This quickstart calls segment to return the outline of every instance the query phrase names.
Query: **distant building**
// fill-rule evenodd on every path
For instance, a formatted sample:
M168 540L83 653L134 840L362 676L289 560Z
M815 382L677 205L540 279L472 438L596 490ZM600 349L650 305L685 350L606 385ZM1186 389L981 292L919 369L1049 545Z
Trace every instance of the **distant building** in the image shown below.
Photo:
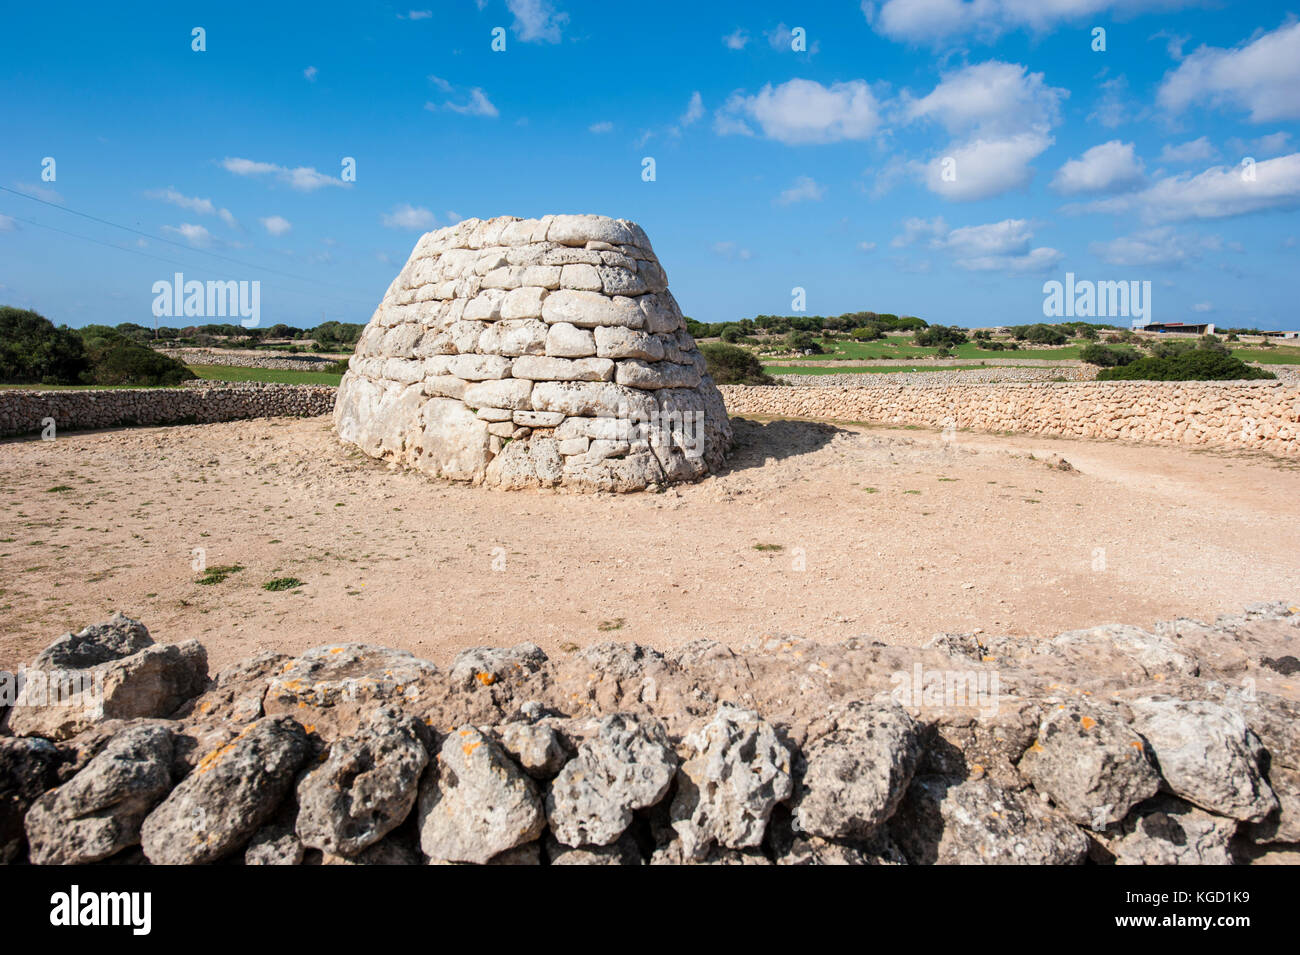
M1214 333L1215 327L1213 323L1156 322L1151 322L1144 324L1133 322L1133 330L1164 333L1168 332L1201 335Z

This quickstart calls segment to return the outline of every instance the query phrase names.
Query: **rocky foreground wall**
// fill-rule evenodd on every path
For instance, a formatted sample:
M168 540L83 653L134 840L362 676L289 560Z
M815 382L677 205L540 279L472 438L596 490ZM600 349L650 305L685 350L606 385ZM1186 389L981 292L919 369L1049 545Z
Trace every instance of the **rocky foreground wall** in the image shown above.
M864 421L993 432L1020 432L1071 437L1112 438L1153 443L1252 449L1288 456L1300 456L1300 388L1275 381L1244 382L1106 382L963 384L936 386L833 388L802 388L727 386L720 387L729 414L804 417L848 421Z
M297 864L624 864L1225 863L1294 857L1300 841L1300 705L1295 700L1300 606L1261 604L1210 625L1182 618L1145 630L1115 624L1043 638L943 634L921 649L889 646L864 638L833 645L769 635L738 651L705 639L665 653L634 644L604 643L550 658L533 644L465 650L446 668L403 652L357 642L323 646L293 658L270 651L208 677L205 649L195 640L157 646L142 625L121 616L59 639L32 661L0 742L0 861Z
M51 418L57 431L114 427L218 422L270 416L317 416L332 412L336 390L329 386L265 385L254 383L223 383L182 388L78 390L57 391L0 389L0 437L45 432Z

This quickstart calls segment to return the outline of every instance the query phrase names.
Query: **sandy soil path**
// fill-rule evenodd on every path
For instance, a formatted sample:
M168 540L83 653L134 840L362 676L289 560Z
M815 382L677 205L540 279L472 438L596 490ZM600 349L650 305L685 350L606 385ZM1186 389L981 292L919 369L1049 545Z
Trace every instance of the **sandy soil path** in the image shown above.
M943 630L1043 635L1107 621L1147 623L1180 615L1210 617L1260 599L1300 599L1300 469L1265 457L1072 440L961 434L948 443L937 433L785 421L735 421L739 444L729 472L694 486L623 497L547 492L510 493L435 483L419 475L394 472L338 445L326 417L70 434L53 441L0 442L0 668L14 668L58 635L119 610L145 621L159 641L202 638L215 668L268 647L292 652L345 638L402 646L442 663L464 646L535 641L549 651L616 638L664 647L704 636L738 644L766 633L792 633L833 641L863 635L916 644ZM220 584L199 585L192 564L199 547L208 565L241 565ZM305 582L296 589L269 593L261 585L283 575ZM1051 466L1052 455L1070 461L1073 472Z

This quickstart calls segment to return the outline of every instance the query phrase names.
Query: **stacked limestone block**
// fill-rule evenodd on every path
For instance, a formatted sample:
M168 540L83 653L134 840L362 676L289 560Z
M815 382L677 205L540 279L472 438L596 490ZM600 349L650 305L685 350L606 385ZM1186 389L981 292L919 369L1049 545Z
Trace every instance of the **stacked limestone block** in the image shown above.
M369 453L447 479L511 488L561 486L590 490L630 491L695 480L721 467L732 436L727 414L644 231L633 222L592 215L559 215L526 220L510 217L468 221L423 235L364 331L340 386L333 418L339 437Z

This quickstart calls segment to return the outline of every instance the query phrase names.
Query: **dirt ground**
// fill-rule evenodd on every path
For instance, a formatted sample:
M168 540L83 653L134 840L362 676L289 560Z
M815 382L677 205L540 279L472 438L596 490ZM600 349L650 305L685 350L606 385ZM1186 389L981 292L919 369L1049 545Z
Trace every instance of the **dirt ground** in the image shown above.
M62 633L121 611L145 622L158 641L201 638L214 669L269 647L290 652L345 639L393 645L444 663L461 647L534 641L550 652L615 638L665 647L705 636L738 645L767 634L793 634L831 641L862 635L915 645L944 630L1043 635L1105 622L1151 623L1176 616L1211 618L1257 600L1300 598L1300 468L1265 456L1022 436L956 435L791 421L735 421L738 444L728 472L692 486L625 496L496 491L437 483L417 474L395 472L337 444L327 417L109 431L0 443L0 668L13 669ZM220 584L197 584L199 556L208 566L241 565ZM262 585L276 577L298 577L302 586L272 593ZM1052 466L1062 456L1075 470Z

